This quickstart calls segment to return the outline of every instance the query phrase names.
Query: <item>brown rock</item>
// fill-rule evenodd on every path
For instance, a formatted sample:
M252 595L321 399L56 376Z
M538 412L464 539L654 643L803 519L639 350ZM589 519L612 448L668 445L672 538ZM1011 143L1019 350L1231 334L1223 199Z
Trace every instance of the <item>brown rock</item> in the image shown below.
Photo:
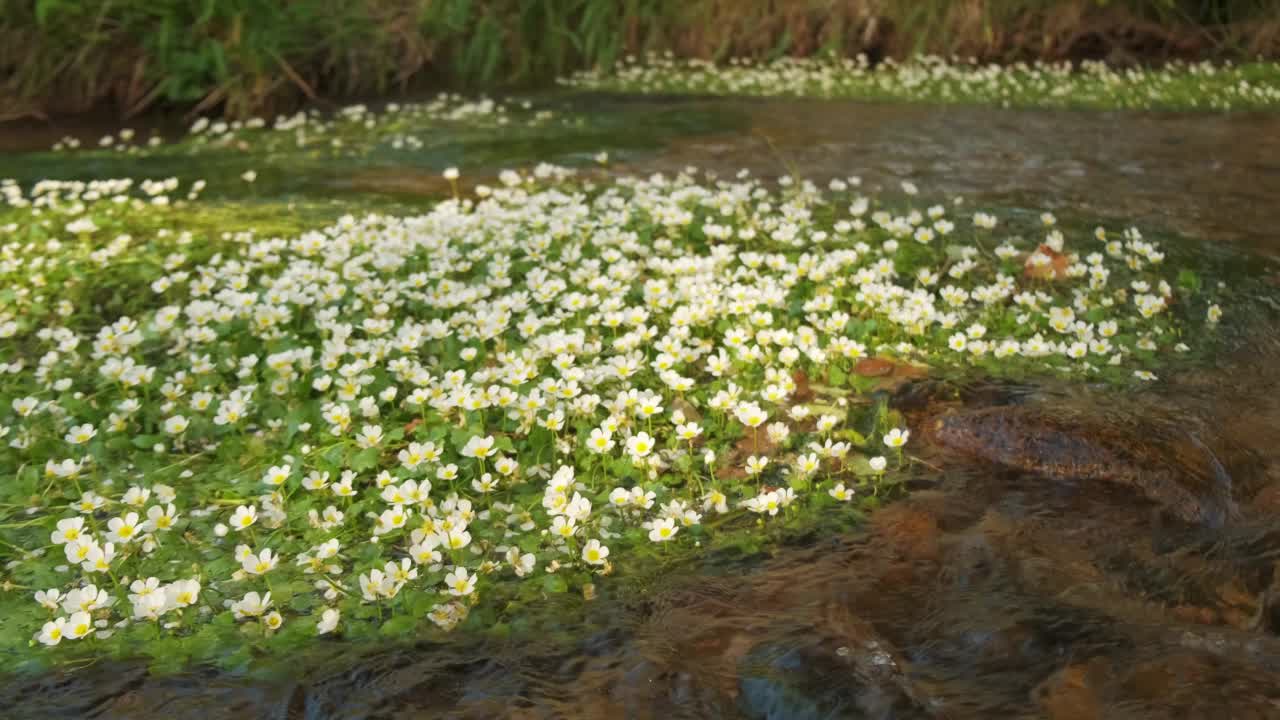
M1033 695L1048 717L1052 720L1094 720L1102 717L1102 707L1090 678L1091 673L1090 666L1086 664L1078 664L1065 667L1057 672L1036 688Z
M1105 423L1040 406L1002 406L944 415L925 427L931 439L944 447L998 464L1053 478L1105 481L1134 488L1187 522L1220 528L1240 515L1231 497L1230 478L1207 450L1190 436L1184 440L1138 427L1109 427Z
M891 505L870 516L875 528L887 543L901 555L912 559L934 560L938 559L940 530L935 516L907 505Z

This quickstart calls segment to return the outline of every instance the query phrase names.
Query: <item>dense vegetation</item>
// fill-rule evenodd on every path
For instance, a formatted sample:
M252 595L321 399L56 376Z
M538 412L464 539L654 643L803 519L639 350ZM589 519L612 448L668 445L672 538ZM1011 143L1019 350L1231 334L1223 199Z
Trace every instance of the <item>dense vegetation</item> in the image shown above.
M272 194L282 175L314 174L319 166L472 137L529 137L549 127L579 127L571 112L445 94L429 103L309 111L244 121L211 119L205 112L245 115L306 98L388 90L432 77L479 83L565 78L603 89L858 96L1057 105L1258 107L1275 103L1274 64L1221 63L1114 72L1128 58L1175 60L1187 52L1234 57L1273 50L1265 3L778 2L758 11L735 1L628 0L625 14L597 0L400 1L0 2L0 76L10 115L114 101L126 114L163 102L202 113L178 142L121 129L84 148L74 136L56 143L57 159L81 162L71 179L0 180L0 528L0 653L14 669L141 655L168 669L208 660L239 668L328 640L356 643L433 636L458 626L484 634L520 630L554 601L581 602L699 555L767 550L794 528L848 529L925 463L886 390L919 376L1077 379L1118 388L1152 383L1211 348L1228 295L1136 227L1096 227L1069 215L969 206L957 197L924 198L912 182L873 192L855 175L817 184L792 173L773 180L698 171L645 175L610 166L608 152L584 156L579 170L543 164L474 179L449 167L432 187L438 202L410 209L350 198L316 206ZM931 49L1005 61L1107 55L1112 64L991 66L938 60L890 61ZM113 153L179 170L184 177L85 179L94 162Z
M916 459L910 433L881 390L925 373L1080 379L1119 386L1148 384L1212 344L1221 313L1217 283L1201 280L1175 252L1131 227L1097 228L1051 215L972 208L952 198L928 199L910 182L885 196L863 190L859 177L834 178L823 187L790 175L775 182L695 172L641 177L539 166L476 184L453 168L441 174L449 198L414 213L377 211L361 200L321 214L259 199L256 173L200 179L0 182L0 477L0 652L12 669L111 656L147 656L169 669L207 660L241 668L262 655L291 655L323 635L362 643L434 635L457 626L485 632L516 631L555 599L590 598L689 557L716 551L750 553L774 546L789 528L845 529L900 486ZM350 110L333 121L289 117L269 125L198 121L184 141L137 150L206 160L247 147L262 157L280 147L360 153L465 122L503 134L549 121L542 112L443 100L376 118ZM63 150L86 160L139 146Z
M1280 55L1280 8L1275 0L983 0L975 3L946 0L780 0L773 2L715 0L293 0L0 0L0 119L81 110L108 103L127 116L159 103L216 109L238 117L278 109L311 98L383 93L422 83L539 82L580 69L607 68L629 53L670 50L682 57L713 59L827 55L904 58L919 53L953 54L992 61L1102 59L1121 64L1196 57L1249 59Z

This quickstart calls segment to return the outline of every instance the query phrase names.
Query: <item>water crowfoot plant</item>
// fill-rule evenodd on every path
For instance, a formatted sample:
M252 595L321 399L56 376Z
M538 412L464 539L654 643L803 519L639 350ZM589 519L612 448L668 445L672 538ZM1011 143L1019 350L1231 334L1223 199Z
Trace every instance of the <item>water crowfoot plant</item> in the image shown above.
M640 60L633 57L611 70L585 70L561 80L562 84L585 89L640 93L683 93L705 95L787 96L946 103L989 103L1001 106L1066 108L1085 107L1108 109L1190 109L1219 110L1273 108L1280 104L1280 67L1273 63L1226 64L1174 62L1159 68L1117 68L1100 61L1019 63L1003 65L925 55L900 62L889 58L873 66L864 54L853 58L781 58L765 62L735 58L724 64L652 54ZM920 228L923 236L934 231Z
M429 101L417 103L388 103L377 108L361 104L348 105L331 112L309 109L290 114L229 121L200 116L187 129L186 135L167 143L158 133L143 143L132 133L118 133L102 137L94 147L87 147L75 137L66 137L52 145L54 152L119 153L142 157L170 155L187 156L242 155L250 151L254 157L269 160L287 153L299 155L305 152L328 159L364 157L378 151L419 151L442 141L436 138L457 138L461 132L481 129L514 131L548 125L556 116L547 109L535 109L531 101L509 102L486 98L468 99L456 94L442 93ZM239 173L239 180L250 186L259 179L259 172L252 168ZM451 184L458 179L457 169L444 175ZM89 226L93 222L88 218L78 221Z
M176 182L0 183L0 271L5 287L0 315L0 536L4 557L0 650L25 657L48 645L52 659L144 653L173 662L214 659L243 664L257 653L285 653L316 636L376 639L500 622L554 593L593 595L614 576L715 545L719 536L769 541L783 524L858 513L909 470L910 433L895 412L867 398L882 365L1001 374L1041 373L1132 384L1214 326L1222 311L1196 283L1180 283L1161 247L1136 230L1081 232L1044 218L1028 230L989 211L961 217L945 206L869 198L846 180L770 184L743 174L730 180L695 173L598 181L541 165L440 202L420 215L369 214L294 233L239 232L200 238L181 227Z

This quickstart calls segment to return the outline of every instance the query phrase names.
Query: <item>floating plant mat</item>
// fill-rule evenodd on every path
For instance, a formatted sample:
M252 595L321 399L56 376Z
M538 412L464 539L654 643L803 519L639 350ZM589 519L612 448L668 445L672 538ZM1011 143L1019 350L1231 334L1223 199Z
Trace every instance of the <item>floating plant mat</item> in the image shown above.
M950 61L930 55L899 62L888 59L872 67L865 56L835 59L783 58L768 62L736 59L726 64L653 55L643 60L633 59L613 69L583 71L560 81L576 88L634 93L786 96L956 103L988 103L1008 107L1220 110L1274 108L1280 105L1280 66L1274 63L1224 64L1174 62L1160 68L1115 68L1094 60L1079 64L1038 62L1003 65Z
M911 473L910 432L878 391L933 371L963 368L988 376L1039 374L1132 386L1152 382L1167 365L1213 343L1219 286L1172 262L1165 249L1133 228L1061 229L1053 215L1010 216L924 201L909 183L895 201L865 196L852 178L820 188L804 180L694 175L596 178L547 164L462 190L456 170L443 175L453 197L415 215L264 204L205 203L200 183L108 181L1 185L0 398L0 553L3 557L0 648L12 669L109 656L152 657L168 668L205 660L241 667L268 656L283 657L320 635L356 643L513 626L552 594L590 599L598 588L660 573L663 564L715 549L767 549L787 527L845 528Z
M458 165L493 168L549 161L590 165L603 147L616 154L651 151L673 137L739 130L747 116L737 109L695 102L662 103L639 97L623 103L612 99L545 95L533 100L469 100L449 94L422 103L391 103L375 108L357 104L326 112L312 110L269 120L225 121L200 118L188 127L152 134L127 129L111 132L91 141L68 136L54 144L51 151L0 158L0 175L31 185L47 177L73 177L79 180L175 177L189 181L201 178L210 182L205 198L277 198L285 194L330 197L335 191L363 191L371 195L447 195L450 186L439 176L439 168Z

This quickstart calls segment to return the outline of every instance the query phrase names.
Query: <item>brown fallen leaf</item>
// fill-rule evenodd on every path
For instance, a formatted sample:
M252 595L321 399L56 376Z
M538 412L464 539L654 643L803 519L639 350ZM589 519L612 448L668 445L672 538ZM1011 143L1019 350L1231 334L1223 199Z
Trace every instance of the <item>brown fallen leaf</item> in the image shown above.
M1033 279L1061 280L1067 278L1067 271L1069 263L1067 256L1054 250L1047 245L1041 244L1036 251L1029 255L1024 263L1024 276ZM1035 264L1031 260L1037 255L1044 255L1050 257L1050 262L1042 265Z
M814 397L814 393L810 385L810 380L807 374L802 370L796 370L793 374L792 378L796 388L792 395L793 399L797 402L806 402Z
M897 366L893 361L882 358L876 357L869 357L859 359L852 370L856 374L865 377L878 377L892 374Z

